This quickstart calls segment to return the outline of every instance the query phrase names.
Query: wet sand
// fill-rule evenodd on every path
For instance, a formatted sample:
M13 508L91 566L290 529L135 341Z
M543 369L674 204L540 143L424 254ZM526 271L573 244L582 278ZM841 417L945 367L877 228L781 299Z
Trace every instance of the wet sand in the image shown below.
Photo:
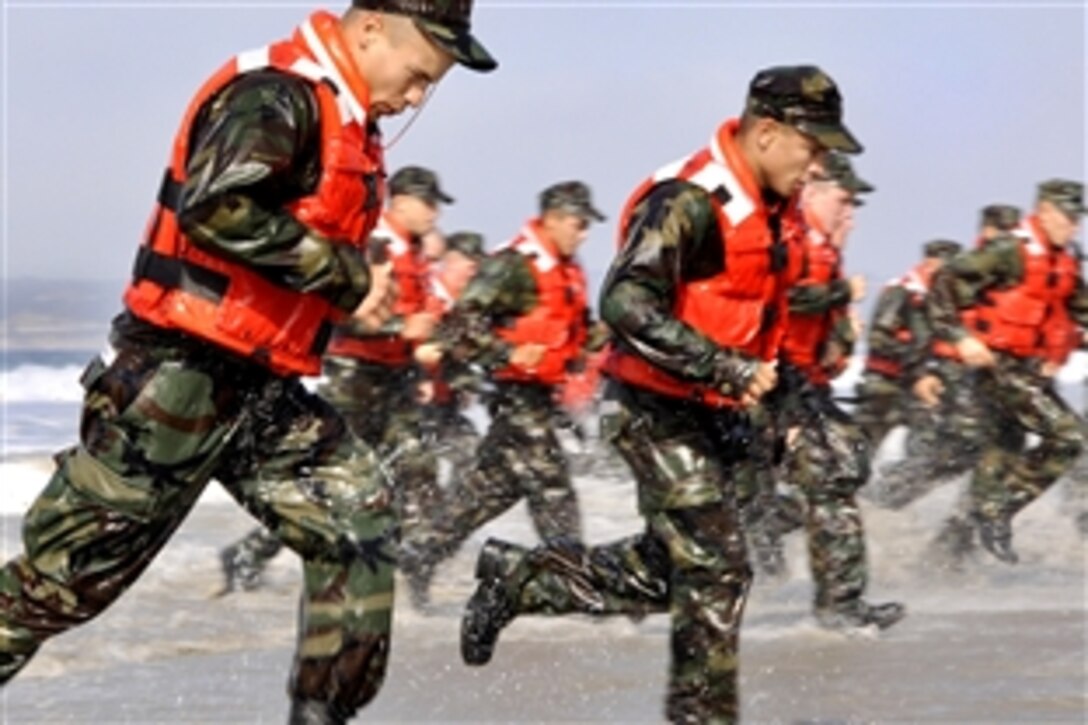
M911 610L907 619L886 633L849 636L819 630L809 614L810 589L801 537L788 541L791 574L783 583L757 583L747 611L742 648L743 713L749 722L1086 722L1085 549L1055 490L1026 512L1015 531L1023 563L1011 568L978 556L963 574L939 571L925 556L925 545L956 494L950 485L896 515L866 507L873 575L871 599L902 598ZM298 572L293 555L283 554L272 564L266 590L216 599L210 595L219 586L217 549L249 529L250 520L217 494L201 504L144 578L100 619L48 643L28 669L3 692L0 715L4 722L284 722L287 704L284 686L292 649ZM473 555L488 533L531 543L525 512L519 507L478 534L436 580L433 609L424 616L398 601L391 667L385 687L360 721L493 722L660 721L667 662L668 618L654 616L638 624L623 620L525 618L505 631L493 663L479 670L461 664L456 641L460 610L470 590ZM631 486L621 479L606 476L579 479L590 541L603 541L638 530ZM0 542L8 555L17 548L18 518L6 517Z

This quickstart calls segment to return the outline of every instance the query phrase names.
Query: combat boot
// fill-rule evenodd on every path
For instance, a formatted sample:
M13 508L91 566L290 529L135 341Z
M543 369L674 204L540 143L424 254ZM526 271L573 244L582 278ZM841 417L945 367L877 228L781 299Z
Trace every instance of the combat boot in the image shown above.
M520 549L494 539L488 539L481 551L477 562L475 575L480 584L467 603L461 626L461 651L463 661L469 665L484 665L490 661L501 630L516 618L516 603L510 580L510 553Z
M289 714L288 725L346 725L351 714L342 712L336 704L315 700L292 699L291 709Z
M220 596L237 591L253 591L258 589L264 584L261 569L248 562L240 547L235 545L227 547L220 552L221 569L224 577L223 587L219 594Z
M944 558L954 567L959 567L974 548L974 534L975 528L970 521L958 516L953 516L946 520L940 532L932 545L936 555Z
M404 543L400 547L398 553L398 565L408 584L410 600L415 610L424 611L430 604L430 588L436 569L434 558L424 551L422 547Z
M973 520L979 534L980 542L985 549L998 559L1009 564L1017 564L1019 559L1018 555L1010 543L1012 538L1011 523L1006 515L995 519L974 513Z
M872 605L860 599L823 607L818 607L815 613L817 621L825 628L843 631L866 628L874 626L881 630L889 628L906 616L906 608L902 603L894 602Z

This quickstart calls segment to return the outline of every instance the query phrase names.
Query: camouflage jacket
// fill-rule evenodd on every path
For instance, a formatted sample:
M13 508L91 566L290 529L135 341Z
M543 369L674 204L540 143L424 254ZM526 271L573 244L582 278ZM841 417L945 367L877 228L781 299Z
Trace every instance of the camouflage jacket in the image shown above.
M927 301L927 312L934 338L955 343L967 336L959 315L959 310L976 304L987 289L1014 286L1023 279L1024 271L1018 238L1008 235L993 240L984 247L961 254L945 265L936 273ZM1076 288L1068 300L1067 307L1072 318L1082 327L1088 326L1088 294L1082 278L1078 277Z
M682 283L709 278L720 273L724 264L723 249L713 202L704 190L685 181L673 180L655 185L631 212L625 243L612 264L603 286L600 299L600 317L610 328L615 345L632 351L658 367L678 377L721 389L745 389L755 371L757 361L734 350L722 348L709 338L677 318L674 313L677 291Z
M299 222L286 208L288 202L313 192L321 171L319 164L320 132L316 98L307 82L277 70L265 70L242 75L207 102L193 122L190 156L178 214L179 225L191 241L205 250L245 264L276 283L298 291L319 294L347 312L353 310L364 297L370 281L363 251L350 245L333 242Z
M516 250L503 250L482 259L479 269L449 312L441 320L432 339L440 344L453 368L451 372L455 388L468 366L477 366L486 371L499 369L508 363L512 345L498 335L496 329L533 310L537 303L538 294L535 278L528 259ZM588 351L597 351L607 342L607 330L594 324L587 309L586 318L588 337L584 347Z
M877 299L868 330L868 350L870 355L898 363L903 367L905 379L910 380L921 374L929 355L932 339L932 332L924 303L919 304L914 301L912 293L900 284L891 283L884 288Z

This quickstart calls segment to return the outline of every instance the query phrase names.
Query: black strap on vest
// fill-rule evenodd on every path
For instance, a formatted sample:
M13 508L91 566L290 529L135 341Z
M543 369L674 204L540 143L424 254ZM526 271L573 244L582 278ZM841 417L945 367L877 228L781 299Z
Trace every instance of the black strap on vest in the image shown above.
M133 281L148 280L166 289L179 289L212 302L220 302L225 295L230 282L229 278L225 275L189 262L160 254L146 246L141 246L138 251L133 271Z

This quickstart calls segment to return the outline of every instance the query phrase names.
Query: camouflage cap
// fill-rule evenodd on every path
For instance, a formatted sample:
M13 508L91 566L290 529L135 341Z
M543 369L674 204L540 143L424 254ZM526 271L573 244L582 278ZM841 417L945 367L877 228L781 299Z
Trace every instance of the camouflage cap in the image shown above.
M843 104L841 95L834 81L818 67L810 65L774 67L762 70L751 80L745 111L758 116L772 118L791 125L820 142L825 148L848 153L860 153L864 148L843 124Z
M478 259L485 256L485 247L482 235L472 232L462 232L452 233L446 240L447 246L447 251L455 251L473 259Z
M1088 208L1085 207L1083 195L1084 189L1083 183L1064 179L1052 179L1039 184L1038 191L1038 201L1046 201L1052 203L1068 216L1075 217L1088 213Z
M567 181L550 186L540 194L540 207L541 213L549 210L556 209L569 212L588 220L592 219L599 222L605 221L606 217L592 205L590 190L587 185L579 181Z
M1014 206L1005 204L992 204L985 207L981 210L981 226L991 226L1003 231L1010 231L1014 229L1019 225L1022 214L1020 209Z
M816 176L815 179L829 181L854 194L869 193L875 191L875 187L857 175L848 157L842 153L831 152L826 154L821 164L822 173Z
M414 19L417 25L429 39L452 55L457 62L473 70L484 72L494 70L499 64L471 33L471 13L473 0L352 0L353 6L357 8L408 16Z
M389 196L405 195L413 196L432 204L452 204L455 200L440 188L437 175L431 170L416 166L407 166L398 170L390 179L388 184Z
M955 241L943 239L935 239L924 244L923 249L925 258L937 258L945 260L951 259L962 251L962 245Z

